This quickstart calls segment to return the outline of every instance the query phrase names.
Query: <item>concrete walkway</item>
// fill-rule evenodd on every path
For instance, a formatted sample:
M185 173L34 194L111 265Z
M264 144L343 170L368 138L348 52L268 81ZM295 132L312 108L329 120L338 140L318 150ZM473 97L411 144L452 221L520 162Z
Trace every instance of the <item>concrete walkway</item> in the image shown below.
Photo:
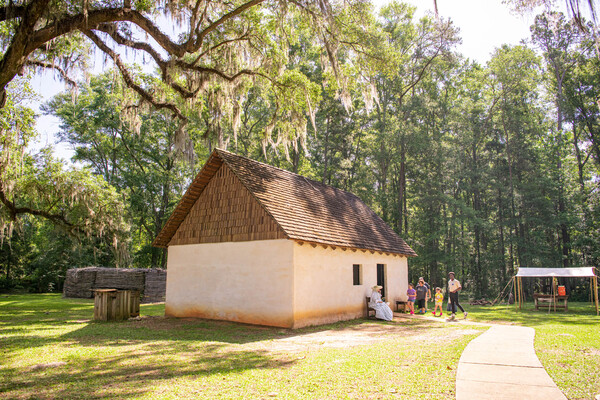
M535 332L533 328L501 325L494 325L487 331L469 343L462 354L458 365L456 383L456 400L483 400L487 399L500 400L506 399L533 400L567 400L547 373L537 357L533 345Z

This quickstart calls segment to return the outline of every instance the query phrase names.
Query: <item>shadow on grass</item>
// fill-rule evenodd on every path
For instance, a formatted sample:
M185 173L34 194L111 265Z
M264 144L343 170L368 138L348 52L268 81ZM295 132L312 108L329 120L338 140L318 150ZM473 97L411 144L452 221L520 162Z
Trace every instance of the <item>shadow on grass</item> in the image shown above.
M0 354L3 366L0 370L0 397L5 394L10 398L132 398L156 391L162 384L172 384L173 380L192 380L203 377L217 377L221 379L235 379L236 374L247 370L287 368L295 364L297 359L289 354L276 354L265 349L270 340L304 335L323 331L380 329L396 333L407 327L415 335L422 329L433 329L444 325L422 319L414 319L390 322L362 319L294 330L197 319L162 318L164 305L141 306L142 319L119 322L95 322L90 320L93 313L93 302L62 299L59 294L0 297ZM257 341L267 341L266 345L252 346ZM45 365L48 361L66 363L58 365Z
M6 395L10 398L126 398L137 397L153 390L164 381L175 379L191 379L218 374L230 374L251 369L283 368L292 364L293 360L273 356L265 349L241 349L235 345L280 337L282 330L203 320L184 320L154 316L121 322L92 322L93 306L92 301L77 301L63 299L58 295L25 295L0 297L0 356L2 363L0 370L0 397ZM154 314L162 313L161 306L153 305L147 307ZM41 360L48 360L48 353L55 364L44 364ZM147 308L142 305L142 315Z
M360 319L313 327L309 327L295 330L242 324L232 322L187 318L177 318L163 317L165 305L141 305L141 319L116 322L92 321L93 311L93 301L85 299L63 299L58 294L44 295L0 296L0 335L31 332L40 329L51 329L68 326L72 328L79 327L59 336L40 336L34 341L32 336L24 336L20 339L29 346L42 346L53 342L68 341L89 345L133 340L137 341L218 342L234 344L240 344L301 335L308 333L346 329L353 327L359 328L366 323L393 326L403 325L415 328L429 325L429 321L415 318L411 320L399 322ZM11 342L18 347L19 337L13 336Z
M123 398L137 397L145 393L153 391L164 382L174 379L195 379L216 374L230 375L249 369L266 368L283 368L293 364L291 360L276 360L264 351L225 350L222 345L207 345L201 349L169 344L160 345L143 344L133 348L119 349L118 355L103 355L79 357L71 357L64 366L40 369L4 368L2 372L4 382L0 384L0 391L15 397L28 397L34 394L42 398L84 398L88 399L103 398Z

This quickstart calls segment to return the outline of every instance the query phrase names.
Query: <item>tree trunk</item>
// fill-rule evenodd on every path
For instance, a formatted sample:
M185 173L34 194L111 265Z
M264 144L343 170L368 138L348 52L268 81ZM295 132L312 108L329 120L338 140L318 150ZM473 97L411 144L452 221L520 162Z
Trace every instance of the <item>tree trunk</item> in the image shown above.
M170 180L167 178L162 187L162 197L160 206L158 212L155 212L155 216L154 227L155 230L154 237L157 237L161 230L165 222L165 216L170 200ZM151 264L152 268L159 268L159 259L162 267L166 262L166 250L162 249L153 249L152 254ZM169 163L166 169L170 169L173 165Z
M575 125L573 127L573 145L575 152L577 162L578 172L578 182L580 187L580 191L583 197L585 194L584 169L585 163L582 156L581 151L578 144L579 140L579 134L577 134L577 129Z
M398 191L397 208L398 212L397 229L399 235L403 235L403 223L406 219L404 211L405 211L405 191L406 187L405 166L406 157L404 141L403 140L401 144L400 167L398 181Z
M497 190L498 194L498 215L499 237L499 244L498 248L500 255L501 262L502 266L501 271L501 282L503 283L507 281L507 276L509 272L507 269L505 253L504 227L503 203L502 200L502 193L500 185Z
M562 108L563 88L563 76L559 76L557 72L556 76L557 80L557 102L556 100L557 110L558 150L557 159L558 183L559 187L558 200L559 204L558 205L561 223L560 224L560 236L562 244L562 263L564 268L568 268L570 264L570 236L567 225L564 221L566 212L566 207L564 195L564 186L562 170L562 138L563 112Z
M326 120L325 132L324 155L324 165L323 170L322 181L324 184L328 184L328 173L329 151L329 117L327 117Z
M299 169L300 155L300 151L294 148L293 150L293 154L292 161L293 172L297 174Z
M0 90L2 100L5 100L5 88L22 69L30 53L37 49L30 41L36 26L51 0L32 0L28 5L26 10L6 51L2 60L0 60ZM0 107L3 107L5 101L1 101Z

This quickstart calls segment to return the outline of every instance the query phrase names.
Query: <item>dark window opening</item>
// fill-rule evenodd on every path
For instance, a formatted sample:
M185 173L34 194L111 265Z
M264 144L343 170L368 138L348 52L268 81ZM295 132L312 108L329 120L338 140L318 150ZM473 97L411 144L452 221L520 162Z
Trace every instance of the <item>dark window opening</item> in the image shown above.
M353 264L353 285L361 285L362 283L361 265L357 264Z

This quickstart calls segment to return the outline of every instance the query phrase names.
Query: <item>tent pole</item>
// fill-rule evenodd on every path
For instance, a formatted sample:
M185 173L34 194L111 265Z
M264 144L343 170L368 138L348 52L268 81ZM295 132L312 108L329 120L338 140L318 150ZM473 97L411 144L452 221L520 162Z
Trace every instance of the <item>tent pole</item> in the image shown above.
M523 279L521 276L521 297L523 298L523 302L520 304L523 304L523 307L525 307L525 288L523 286Z
M513 278L513 285L514 295L515 305L516 309L518 309L518 305L517 288L517 283L516 281L517 279L515 275Z
M519 287L519 294L518 292L519 298L519 308L521 311L522 307L522 289L521 284L522 286L522 281L521 277L518 277Z
M520 308L520 304L521 300L520 295L519 281L519 277L515 277L516 289L516 303L518 306L517 308L521 309Z
M551 278L551 294L553 299L553 303L555 301L554 296L554 278ZM548 307L548 314L549 314L552 308L552 304L549 304Z
M598 278L597 276L594 276L594 296L596 299L596 316L598 316Z
M554 312L556 312L557 288L557 283L558 285L557 278L553 278L553 304Z
M593 287L594 289L593 281L593 277L590 277L590 302L593 303L595 302L595 298L593 294Z
M521 298L520 305L520 309L522 309L524 300L523 290L522 277L519 277L519 281L520 285L519 284L520 290L520 300Z
M519 279L520 303L519 309L522 309L524 300L523 290L522 279L520 276Z

